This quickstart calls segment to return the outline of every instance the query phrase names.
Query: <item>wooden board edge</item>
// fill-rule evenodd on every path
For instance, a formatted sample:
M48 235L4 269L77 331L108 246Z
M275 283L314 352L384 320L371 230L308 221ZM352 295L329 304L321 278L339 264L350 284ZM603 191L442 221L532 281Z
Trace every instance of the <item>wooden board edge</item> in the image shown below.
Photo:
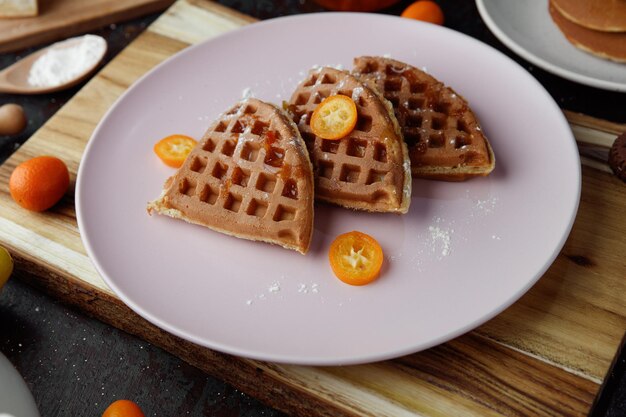
M150 323L135 313L114 295L103 293L99 288L93 287L83 281L69 279L37 264L18 254L15 258L17 278L34 287L42 290L56 299L93 317L159 347L195 367L224 381L268 405L291 415L305 417L373 417L379 414L368 408L368 401L358 402L342 401L344 393L338 392L334 395L321 391L314 383L308 384L293 376L306 375L309 381L319 381L325 377L328 369L321 368L274 364L228 355L192 343L171 334ZM537 366L554 368L556 372L599 387L596 383L552 364L502 343L498 342L502 351L511 352L507 356L522 356L524 362L534 362ZM417 411L405 409L402 405L378 393L372 397L381 409L388 403L388 408L396 410L393 415L421 416ZM403 362L423 359L423 352L418 357L411 355L388 362L390 367L402 366ZM470 391L463 396L463 401L471 403L475 401L478 408L491 408L489 404L480 402ZM477 332L470 332L462 338L483 339L494 344L494 340ZM432 388L436 390L450 390L435 383ZM440 353L435 350L426 356L437 357ZM434 384L427 376L421 383ZM461 395L456 389L452 387L451 394ZM452 345L464 342L453 341ZM379 366L383 363L366 365Z
M164 10L172 4L175 0L158 0L147 3L137 4L129 8L112 13L105 16L92 16L88 19L81 22L58 24L52 25L44 32L32 33L11 38L7 38L4 43L0 43L0 53L5 53L15 51L33 46L47 44L73 36L78 35L101 28L114 23L119 23L152 13Z
M626 124L617 123L594 117L581 113L574 112L563 108L563 113L570 124L577 125L616 135L620 133L626 132Z
M103 322L135 336L164 350L206 373L222 380L269 406L290 414L301 417L362 417L367 414L355 413L319 398L293 384L286 384L284 380L275 378L272 373L266 371L269 367L263 363L222 353L197 345L173 335L150 323L135 313L120 300L112 295L105 294L81 281L68 280L18 255L14 257L16 265L16 278L44 292L65 304Z
M186 2L193 6L201 8L213 13L215 13L226 18L233 19L240 21L242 25L248 23L253 23L259 20L255 18L228 7L220 4L213 1L199 0L186 0Z

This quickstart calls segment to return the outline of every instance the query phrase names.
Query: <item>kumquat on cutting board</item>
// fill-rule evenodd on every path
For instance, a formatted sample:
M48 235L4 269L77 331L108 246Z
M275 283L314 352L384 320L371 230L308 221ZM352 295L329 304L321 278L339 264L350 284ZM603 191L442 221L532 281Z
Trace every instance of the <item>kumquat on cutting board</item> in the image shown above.
M13 171L9 180L9 189L12 197L19 205L28 210L40 212L48 209L55 205L63 196L66 192L70 183L70 178L68 169L65 163L58 158L51 156L40 156L25 161L18 165Z

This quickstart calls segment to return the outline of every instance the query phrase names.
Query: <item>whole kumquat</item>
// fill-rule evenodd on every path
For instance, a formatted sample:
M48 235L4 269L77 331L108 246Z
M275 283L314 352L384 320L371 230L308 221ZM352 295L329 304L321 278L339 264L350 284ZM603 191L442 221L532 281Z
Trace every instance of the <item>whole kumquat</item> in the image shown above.
M12 198L21 206L29 210L36 211L44 211L56 204L63 196L66 192L69 186L70 180L69 174L66 164L58 158L50 156L39 156L26 161L17 166L12 173L9 180L9 188Z
M109 406L103 413L102 417L145 417L143 412L137 404L129 400L118 400L109 405Z
M331 245L329 251L329 259L331 267L335 275L342 281L351 285L365 285L375 280L379 275L383 260L383 252L381 247L377 241L372 237L364 233L356 231L352 231L338 236Z
M410 5L402 12L401 17L413 19L441 25L444 23L444 15L442 10L436 2L429 0L419 0Z
M197 143L197 141L188 136L176 134L165 137L154 145L154 151L161 160L167 165L174 168L178 168L181 167L186 158Z

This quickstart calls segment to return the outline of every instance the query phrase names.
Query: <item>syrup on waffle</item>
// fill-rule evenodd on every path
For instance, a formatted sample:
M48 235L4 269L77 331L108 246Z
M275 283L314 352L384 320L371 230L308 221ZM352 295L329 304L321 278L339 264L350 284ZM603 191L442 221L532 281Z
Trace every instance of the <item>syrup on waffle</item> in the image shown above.
M349 208L378 212L392 212L407 213L410 202L411 179L407 148L402 139L401 133L390 104L381 96L347 72L327 67L312 69L307 76L294 91L289 106L308 149L315 171L315 198ZM337 94L341 94L352 98L356 105L358 117L356 126L352 132L340 140L326 140L316 136L309 125L312 114L319 103L326 98Z
M217 119L210 127L175 175L166 181L163 192L158 199L148 204L148 213L155 212L204 226L220 232L241 238L278 244L304 254L308 251L313 229L313 172L306 148L296 126L283 111L270 104L251 98L237 104Z
M450 88L424 72L407 64L387 58L366 56L355 58L353 73L368 84L375 85L392 104L409 150L412 174L416 177L455 181L461 181L471 177L488 175L495 168L495 159L490 145L467 102Z

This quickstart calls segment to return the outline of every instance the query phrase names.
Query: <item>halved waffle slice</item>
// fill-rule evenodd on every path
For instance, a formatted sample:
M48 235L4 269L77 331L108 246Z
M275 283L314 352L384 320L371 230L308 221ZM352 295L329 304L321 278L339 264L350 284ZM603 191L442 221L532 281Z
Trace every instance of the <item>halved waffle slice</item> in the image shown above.
M365 82L375 85L392 104L406 142L408 146L413 176L418 177L454 181L460 181L471 177L488 175L495 168L495 159L492 149L477 120L465 99L433 77L420 70L405 63L386 58L366 56L355 58L353 73Z
M407 149L404 143L390 104L374 91L347 72L327 67L312 69L307 76L294 91L289 106L308 149L315 171L315 198L350 208L378 212L393 212L406 213L410 204L411 186L411 177ZM356 105L358 117L356 126L353 131L340 140L326 140L316 136L309 125L312 114L319 103L328 96L341 94L352 98Z
M313 172L305 145L295 125L283 111L270 104L251 98L237 104L221 116L214 122L174 176L168 179L160 198L148 204L148 210L204 226L223 233L241 238L278 244L305 254L308 250L313 230Z

